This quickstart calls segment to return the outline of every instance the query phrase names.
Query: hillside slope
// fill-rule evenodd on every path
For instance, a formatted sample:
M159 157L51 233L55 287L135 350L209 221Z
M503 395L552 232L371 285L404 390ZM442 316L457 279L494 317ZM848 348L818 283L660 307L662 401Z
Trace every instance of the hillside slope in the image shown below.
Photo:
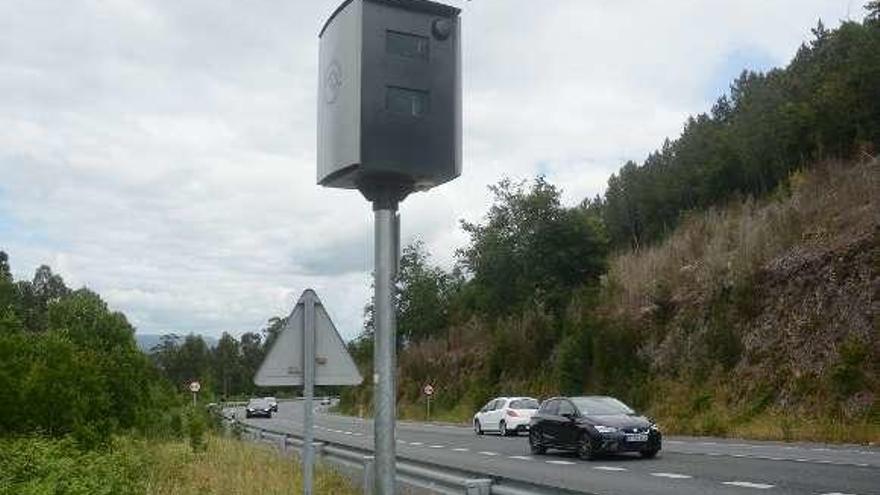
M656 248L615 258L610 271L607 296L601 308L607 317L623 323L644 339L639 351L649 365L651 377L665 390L651 401L652 408L684 430L711 433L742 429L766 411L841 424L864 421L877 427L880 372L880 161L857 164L824 163L810 172L793 175L787 188L766 202L742 201L722 210L713 210L691 217L670 238ZM780 428L781 436L795 434Z
M444 338L433 338L407 346L400 354L400 415L419 418L425 413L420 390L423 383L434 383L436 417L467 421L475 408L493 394L530 394L541 398L564 393L611 393L652 413L670 432L774 438L880 442L880 160L857 164L825 163L795 174L772 196L762 200L734 200L726 207L693 214L656 247L613 257L600 289L586 289L574 297L561 321L553 320L539 305L494 321L476 317L450 325ZM369 385L348 394L349 412L365 412L370 401Z

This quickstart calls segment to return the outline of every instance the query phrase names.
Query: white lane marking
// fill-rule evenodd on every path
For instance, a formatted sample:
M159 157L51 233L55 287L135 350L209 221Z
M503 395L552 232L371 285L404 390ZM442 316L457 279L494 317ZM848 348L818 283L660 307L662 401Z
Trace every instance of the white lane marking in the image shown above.
M509 456L508 458L512 459L521 460L532 460L532 458L527 456L522 456L516 455L514 456Z
M667 440L663 443L672 444L682 444L686 442L681 441L671 440Z
M356 436L363 436L363 434L358 432L354 432L353 435Z
M406 444L407 442L403 440L398 439L397 442L397 443Z
M818 452L822 452L831 451L831 449L827 448L814 448L810 449L810 450Z
M479 453L484 455L491 456L496 456L499 454L495 452L484 451L480 451Z
M775 485L771 484L757 483L742 481L731 481L729 482L722 482L722 484L731 486L735 486L747 488L762 489L769 489L774 487Z
M446 447L443 445L430 445L429 448L437 449L444 448Z
M860 467L867 467L870 465L866 463L858 463L853 465Z
M573 465L577 464L575 462L560 460L547 460L549 461L544 461L549 464L564 465Z
M651 476L666 478L677 479L689 479L693 476L684 474L659 472L657 473L651 473L650 472Z
M410 442L409 446L410 445L415 446L420 446L424 444L421 442Z
M717 445L717 442L700 442L701 445Z
M724 455L724 454L716 452L710 452L705 455L712 456L720 456Z
M626 468L611 466L597 466L592 468L596 470L608 471L612 471L616 472L621 471L627 471L627 469Z
M349 431L344 431L343 433L346 435L353 435L353 432Z
M460 452L467 452L470 450L467 448L454 448L453 451Z
M854 495L856 494L837 492L831 492L829 493L824 493L819 495Z

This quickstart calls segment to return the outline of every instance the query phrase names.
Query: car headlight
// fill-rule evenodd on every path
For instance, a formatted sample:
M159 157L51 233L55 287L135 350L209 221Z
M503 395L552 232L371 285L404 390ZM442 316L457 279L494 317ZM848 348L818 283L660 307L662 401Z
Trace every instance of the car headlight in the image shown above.
M249 412L253 412L255 410L251 408L247 408L248 413Z
M660 431L661 428L656 424L651 424L650 426L650 430L656 431Z
M600 425L596 425L595 428L599 433L613 433L618 431L619 430L615 427L606 426Z

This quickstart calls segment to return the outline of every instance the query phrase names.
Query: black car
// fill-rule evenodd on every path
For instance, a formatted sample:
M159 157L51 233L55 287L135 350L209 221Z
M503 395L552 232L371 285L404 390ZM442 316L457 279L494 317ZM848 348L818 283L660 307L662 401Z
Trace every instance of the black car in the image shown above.
M604 453L637 452L646 458L653 458L661 449L662 436L657 426L651 421L643 416L637 414L630 408L615 398L603 396L588 396L584 397L559 397L546 400L531 419L529 441L532 454L543 454L549 448L576 452L583 459L591 460Z
M267 417L271 418L272 412L272 407L270 403L264 399L250 399L246 407L246 418L257 417Z

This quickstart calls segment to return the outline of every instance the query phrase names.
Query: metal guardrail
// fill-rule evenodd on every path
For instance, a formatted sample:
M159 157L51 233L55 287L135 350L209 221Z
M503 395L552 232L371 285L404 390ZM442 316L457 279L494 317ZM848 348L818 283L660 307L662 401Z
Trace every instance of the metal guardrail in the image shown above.
M583 493L495 476L429 463L398 458L396 465L397 482L415 488L446 495L561 495ZM364 495L373 495L374 458L371 451L335 442L321 441L313 443L317 459L337 465L350 470L359 471ZM293 434L254 426L235 420L249 439L274 445L283 453L294 451L301 453L303 442L301 437Z

